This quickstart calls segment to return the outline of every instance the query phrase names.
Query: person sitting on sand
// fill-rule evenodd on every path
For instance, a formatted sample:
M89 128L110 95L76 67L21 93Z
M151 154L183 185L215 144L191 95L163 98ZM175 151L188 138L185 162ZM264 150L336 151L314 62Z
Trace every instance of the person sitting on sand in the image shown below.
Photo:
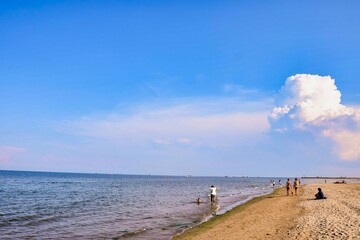
M316 199L326 199L327 198L322 191L322 189L320 188L318 188L318 192L319 193L315 194Z
M299 181L298 178L295 178L294 183L294 188L296 197L297 195L299 185Z
M289 196L290 189L291 187L291 183L290 179L287 179L286 186L287 196Z
M203 203L202 202L200 198L199 196L196 201L197 204Z

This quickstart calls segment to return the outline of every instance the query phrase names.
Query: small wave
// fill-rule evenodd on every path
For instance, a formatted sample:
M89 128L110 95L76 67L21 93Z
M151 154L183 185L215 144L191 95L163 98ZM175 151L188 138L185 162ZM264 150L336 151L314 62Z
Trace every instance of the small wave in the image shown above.
M187 228L192 225L193 225L193 222L179 222L171 224L168 226L172 228L172 227L181 228L179 229Z
M26 215L22 216L14 217L6 220L9 222L16 222L27 221L32 220L38 217L38 215Z
M51 184L74 184L79 182L74 182L68 181L70 182L65 181L61 181L57 182L58 181L52 181Z
M230 197L240 195L244 193L241 191L237 193L228 194L227 197Z
M31 221L25 224L25 226L34 226L39 225L45 223L54 222L60 219L62 217L58 216L52 216L44 218L43 218Z
M11 224L11 222L7 221L1 221L0 223L0 227L4 227L12 225Z
M142 228L140 229L139 229L135 231L133 231L127 232L123 234L119 237L115 237L111 239L116 240L122 238L128 238L136 236L143 233L147 231L147 228Z
M72 207L76 206L80 206L78 205L82 206L86 205L88 203L92 201L90 200L82 200L80 201L75 201L70 203L70 204Z

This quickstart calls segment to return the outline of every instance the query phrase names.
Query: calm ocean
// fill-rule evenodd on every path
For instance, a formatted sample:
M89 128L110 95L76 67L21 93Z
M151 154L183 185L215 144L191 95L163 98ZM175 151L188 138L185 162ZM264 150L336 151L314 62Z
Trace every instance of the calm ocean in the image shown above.
M0 171L0 239L131 239L169 239L174 235L208 218L214 213L220 214L231 208L259 195L270 193L274 189L270 184L270 180L274 179L277 184L279 178L248 178L226 177L186 177L164 176L120 175L30 172L9 171ZM217 204L212 206L208 197L210 185L214 185L219 188ZM204 202L199 205L195 203L197 197L201 198ZM285 179L281 178L283 184Z

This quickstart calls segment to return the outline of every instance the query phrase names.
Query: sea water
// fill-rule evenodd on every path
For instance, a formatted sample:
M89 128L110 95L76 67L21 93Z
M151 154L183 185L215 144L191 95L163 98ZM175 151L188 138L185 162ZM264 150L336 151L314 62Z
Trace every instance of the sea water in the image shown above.
M43 172L0 171L0 239L136 239L169 239L174 235L207 219L216 214L220 214L256 196L269 193L274 190L270 182L273 178L277 184L278 178L216 177L198 177L125 175L103 174L49 173ZM215 204L210 204L209 188L212 184L218 188L218 197ZM200 205L195 202L199 196L203 202ZM284 184L285 179L281 179Z

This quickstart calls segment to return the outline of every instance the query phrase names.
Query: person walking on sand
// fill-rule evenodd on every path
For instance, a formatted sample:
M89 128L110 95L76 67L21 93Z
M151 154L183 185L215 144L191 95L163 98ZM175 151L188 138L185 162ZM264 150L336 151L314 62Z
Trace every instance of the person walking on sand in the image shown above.
M299 182L298 178L295 178L294 183L294 188L296 197L297 196L299 184Z
M210 191L211 203L214 203L215 202L215 198L217 193L217 189L213 184L210 188Z
M290 191L291 187L291 183L290 179L287 179L286 186L287 196L289 196Z

